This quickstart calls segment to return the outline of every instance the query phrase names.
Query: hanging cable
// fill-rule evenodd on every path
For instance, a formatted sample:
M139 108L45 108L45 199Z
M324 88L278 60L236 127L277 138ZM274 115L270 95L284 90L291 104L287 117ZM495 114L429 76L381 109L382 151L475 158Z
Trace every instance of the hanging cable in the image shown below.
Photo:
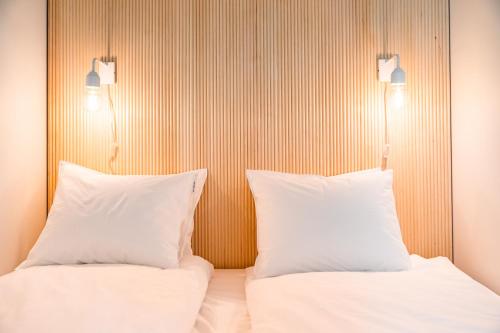
M390 152L389 138L388 131L388 84L386 81L384 84L384 143L382 157L381 169L384 170L387 168L388 159Z
M107 85L107 90L109 110L111 114L111 120L112 140L111 153L108 160L108 167L111 173L115 175L115 169L114 164L117 158L119 151L119 147L117 137L117 129L116 114L113 101L111 94L111 90L110 85ZM107 58L109 62L111 59L111 42L113 23L113 10L114 4L113 0L109 0L107 8L107 18L108 23L107 28Z
M111 154L108 160L108 166L112 174L115 174L114 163L116 160L119 151L119 147L117 139L116 113L114 108L114 104L111 95L111 90L109 85L107 85L107 90L109 109L111 116L112 140L112 145Z
M388 49L387 51L388 45L388 38L387 19L387 0L384 1L383 16L383 56L386 57L388 56Z
M381 169L384 170L387 168L389 153L390 155L390 148L388 130L388 83L384 81L384 95L383 99L384 107L384 139L382 155ZM385 0L384 3L383 18L384 22L383 27L384 27L383 32L383 56L386 57L388 56L388 33L387 24L388 20L387 9L387 0Z

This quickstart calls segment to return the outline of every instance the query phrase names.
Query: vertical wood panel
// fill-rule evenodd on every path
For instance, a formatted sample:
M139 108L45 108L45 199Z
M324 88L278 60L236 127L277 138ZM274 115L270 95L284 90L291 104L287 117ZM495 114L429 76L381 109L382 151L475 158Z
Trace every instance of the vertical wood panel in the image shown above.
M450 132L449 79L448 0L422 0L415 1L393 0L313 0L168 0L49 0L49 206L55 189L58 160L64 159L106 172L111 143L110 114L105 110L92 114L83 109L84 79L93 57L116 56L118 83L110 89L116 108L120 149L115 169L121 174L161 174L203 167L210 169L205 191L196 214L195 251L220 267L244 267L252 264L256 254L254 206L244 173L247 168L330 175L380 166L383 141L383 86L376 78L376 56L398 52L407 75L407 104L404 110L389 113L389 126L392 149L389 166L395 169L395 191L404 239L410 251L426 256L451 256Z

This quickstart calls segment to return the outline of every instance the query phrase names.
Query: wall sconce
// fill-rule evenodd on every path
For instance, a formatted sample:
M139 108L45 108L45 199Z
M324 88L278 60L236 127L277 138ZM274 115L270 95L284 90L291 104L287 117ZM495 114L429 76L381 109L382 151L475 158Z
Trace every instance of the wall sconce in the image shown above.
M389 103L391 109L396 110L400 110L404 106L405 100L405 96L404 89L406 85L406 76L404 70L400 66L400 58L398 54L389 58L382 58L378 60L378 65L379 81L382 82L390 83L392 90Z
M88 111L97 111L100 107L100 78L97 72L95 70L96 61L95 57L92 61L92 70L87 74L86 79L86 107Z
M400 64L400 60L399 55L396 55L396 68L392 71L391 76L391 86L393 91L392 93L391 100L392 106L391 104L392 109L400 109L404 106L405 98L404 88L406 85L405 72L401 69Z
M108 85L116 83L115 68L115 62L102 62L94 58L92 61L92 67L91 71L87 74L86 79L86 109L89 111L96 111L100 109L101 105L101 90L100 92L101 85ZM99 66L99 73L96 72L96 64L100 65Z
M101 85L107 85L108 104L112 117L111 125L112 133L112 140L113 140L111 153L108 162L108 166L112 174L116 173L113 165L117 157L119 148L117 136L116 114L113 101L111 97L110 85L115 84L116 82L115 67L115 62L103 62L94 58L92 61L92 68L86 77L86 109L89 111L96 111L100 109L101 105ZM99 73L96 72L96 64L98 64Z

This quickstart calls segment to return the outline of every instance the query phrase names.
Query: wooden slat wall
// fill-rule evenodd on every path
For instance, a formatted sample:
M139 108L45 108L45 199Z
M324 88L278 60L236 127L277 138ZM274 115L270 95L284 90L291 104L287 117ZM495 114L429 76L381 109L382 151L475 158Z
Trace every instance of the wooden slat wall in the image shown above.
M256 255L254 206L244 173L249 168L330 175L379 166L383 143L383 86L376 78L376 57L384 53L399 53L407 76L407 104L404 110L389 113L389 131L392 148L389 164L395 171L395 191L404 239L410 251L425 256L451 256L450 126L448 0L139 0L49 0L49 206L55 189L58 162L61 158L106 172L111 145L110 116L108 112L90 113L84 110L84 80L93 57L116 56L118 82L110 91L116 105L120 150L115 169L121 174L163 174L207 166L209 174L204 194L196 214L195 251L220 267L244 267L252 264Z

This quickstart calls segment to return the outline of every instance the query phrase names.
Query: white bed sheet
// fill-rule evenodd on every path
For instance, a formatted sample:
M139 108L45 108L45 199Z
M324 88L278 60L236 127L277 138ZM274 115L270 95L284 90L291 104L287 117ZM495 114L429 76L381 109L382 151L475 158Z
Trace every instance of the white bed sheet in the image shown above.
M263 279L254 279L250 269L246 287L246 294L253 332L351 332L383 332L398 333L402 332L471 333L500 333L500 297L459 270L446 258L425 259L412 255L412 270L400 272L326 272L295 274Z
M239 269L216 269L209 284L206 296L197 319L193 333L245 333L250 332L250 321L246 304L245 289L245 281L246 277L245 270Z
M191 332L193 328L214 267L204 259L191 255L182 260L178 269L161 269L152 267L131 265L68 265L36 266L19 270L0 277L0 332L5 333L27 332L48 333L85 333L172 332Z

